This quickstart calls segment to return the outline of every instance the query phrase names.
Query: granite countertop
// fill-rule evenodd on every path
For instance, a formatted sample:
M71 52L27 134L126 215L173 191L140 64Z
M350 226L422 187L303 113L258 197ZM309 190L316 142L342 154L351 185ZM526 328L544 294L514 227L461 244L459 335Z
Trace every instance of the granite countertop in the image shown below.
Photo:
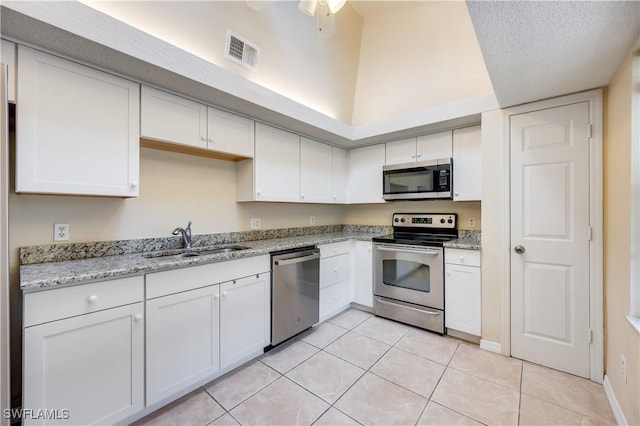
M445 248L453 248L473 250L481 250L481 233L478 231L473 231L463 230L459 232L460 238L446 242L443 244Z
M147 252L105 256L82 259L57 261L42 263L24 264L20 266L20 288L25 292L58 286L86 283L95 280L118 278L152 272L229 260L253 256L265 255L275 251L301 247L309 245L334 243L351 239L370 240L374 237L386 235L388 232L378 231L351 231L335 232L258 240L254 241L241 241L226 245L241 245L249 248L232 252L203 255L195 257L179 258L171 256L150 258L144 256Z

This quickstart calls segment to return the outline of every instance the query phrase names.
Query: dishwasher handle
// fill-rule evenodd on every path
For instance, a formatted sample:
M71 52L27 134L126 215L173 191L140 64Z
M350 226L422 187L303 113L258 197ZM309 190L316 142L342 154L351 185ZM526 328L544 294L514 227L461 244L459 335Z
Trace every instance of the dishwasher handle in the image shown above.
M303 256L274 261L275 266L282 266L300 263L320 258L320 253L314 253L314 254Z

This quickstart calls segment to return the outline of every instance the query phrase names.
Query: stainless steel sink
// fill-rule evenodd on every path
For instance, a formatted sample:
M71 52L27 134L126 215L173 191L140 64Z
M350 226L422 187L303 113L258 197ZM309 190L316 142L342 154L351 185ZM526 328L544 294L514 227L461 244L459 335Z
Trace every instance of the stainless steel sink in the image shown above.
M239 251L248 249L251 247L236 245L230 246L215 246L197 247L189 249L184 249L170 250L148 253L143 254L143 257L147 258L170 257L182 258L195 257L213 254L225 253Z

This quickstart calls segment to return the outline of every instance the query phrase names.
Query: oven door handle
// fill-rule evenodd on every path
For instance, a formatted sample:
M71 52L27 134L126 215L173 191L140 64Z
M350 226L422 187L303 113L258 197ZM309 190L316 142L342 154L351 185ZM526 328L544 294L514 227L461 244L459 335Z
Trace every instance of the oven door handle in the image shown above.
M417 254L435 255L439 255L442 251L437 251L425 250L419 249L415 250L399 248L391 248L376 246L376 250L380 251L391 252L397 252Z
M400 305L403 309L407 309L413 311L436 316L441 315L441 312L434 312L422 310L408 306L404 305ZM376 297L376 302L387 305L398 306L398 305L382 300L381 299Z

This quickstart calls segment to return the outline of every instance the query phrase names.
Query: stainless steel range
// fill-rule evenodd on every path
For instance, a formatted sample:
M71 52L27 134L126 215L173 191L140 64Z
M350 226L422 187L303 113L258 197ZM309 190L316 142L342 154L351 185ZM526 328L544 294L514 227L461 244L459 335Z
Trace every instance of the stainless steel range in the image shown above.
M393 238L374 238L374 314L444 334L444 263L443 242L458 238L457 214L395 213L393 217Z

